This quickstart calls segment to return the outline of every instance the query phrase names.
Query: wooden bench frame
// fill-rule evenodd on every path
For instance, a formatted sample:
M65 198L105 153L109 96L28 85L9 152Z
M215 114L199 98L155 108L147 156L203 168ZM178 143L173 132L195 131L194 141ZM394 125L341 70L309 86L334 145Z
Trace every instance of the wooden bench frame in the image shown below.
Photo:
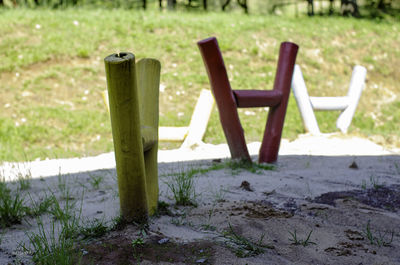
M232 90L229 81L221 52L216 38L212 37L198 42L198 46L200 50L207 72L218 109L221 123L227 140L232 158L246 160L251 162L244 136L244 132L239 119L237 108L258 107L270 107L266 126L259 154L259 162L273 163L277 160L279 148L290 91L293 72L298 49L298 45L288 42L281 43L277 71L273 90Z
M314 110L320 110L327 111L338 110L342 111L337 120L336 127L341 130L342 133L347 133L363 90L365 83L367 71L365 67L358 65L354 67L347 95L342 97L310 97L301 71L300 66L296 65L294 71L292 85L293 93L306 131L313 135L317 135L321 134L314 112Z

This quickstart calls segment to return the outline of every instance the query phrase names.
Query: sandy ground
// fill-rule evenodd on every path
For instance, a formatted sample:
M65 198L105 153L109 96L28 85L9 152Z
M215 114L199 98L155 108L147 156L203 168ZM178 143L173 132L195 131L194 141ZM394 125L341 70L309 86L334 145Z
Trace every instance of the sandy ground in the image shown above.
M255 173L245 170L233 170L228 167L196 176L195 181L197 207L176 207L166 183L170 181L172 173L199 167L207 168L216 163L214 159L230 157L227 145L202 145L193 150L159 151L160 200L169 203L168 212L152 219L145 238L146 243L137 249L133 249L131 243L138 235L138 227L128 226L121 230L113 231L101 238L81 247L85 264L139 264L400 264L400 151L388 150L365 139L330 135L314 137L305 135L292 142L283 139L278 161L274 170L265 170ZM31 187L23 193L38 201L47 193L52 192L62 201L65 191L69 190L69 196L83 206L81 220L101 219L111 222L119 213L119 206L114 157L112 153L89 158L36 161L18 164L4 163L0 170L13 189L18 188L17 175L31 175ZM26 218L22 223L2 230L0 234L0 264L30 264L29 256L21 250L21 244L28 244L27 233L38 231L35 219ZM247 250L232 239L232 232L253 242L259 242L260 253ZM248 146L255 161L260 143L253 143ZM90 183L97 178L102 178L98 187ZM52 221L44 216L44 224L49 225ZM293 244L295 232L298 244Z

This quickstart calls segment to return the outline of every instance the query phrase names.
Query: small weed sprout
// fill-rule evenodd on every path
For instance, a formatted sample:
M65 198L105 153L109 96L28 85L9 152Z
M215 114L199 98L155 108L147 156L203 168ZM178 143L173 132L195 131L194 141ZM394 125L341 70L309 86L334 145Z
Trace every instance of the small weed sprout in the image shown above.
M371 185L374 189L378 189L384 187L382 186L384 185L379 183L379 178L373 177L375 176L370 176L370 181Z
M204 230L215 231L216 229L216 227L212 225L211 224L211 220L215 211L215 206L217 205L213 204L211 209L208 210L207 221L206 223L202 225L202 227Z
M367 181L366 180L362 180L361 187L364 190L368 189L368 187L369 187L376 190L384 187L385 184L384 183L380 183L379 178L372 175L369 179L369 185L367 185Z
M144 239L142 237L138 237L140 238L137 238L133 240L132 241L132 247L135 248L139 246L144 245Z
M94 189L99 189L101 183L104 179L104 176L97 176L89 175L90 179L90 183Z
M177 226L182 226L186 224L187 224L187 213L185 210L181 215L177 216L171 220L171 223Z
M361 188L364 190L366 190L367 189L367 185L365 180L362 180Z
M240 235L235 232L230 223L229 222L229 227L228 231L224 232L223 236L228 240L227 244L229 248L230 248L234 251L235 255L241 258L255 256L264 253L265 248L273 249L275 247L271 245L267 245L261 244L266 234L262 234L258 242L253 242L245 237Z
M210 189L212 192L214 198L214 202L223 202L225 201L225 197L227 192L227 190L221 186L220 187L220 188L216 190L213 190L212 186Z
M399 174L400 176L400 165L399 167L398 163L394 163L395 168L398 175Z
M310 231L306 239L298 239L297 236L297 232L295 228L293 233L289 231L289 233L291 236L292 237L288 240L294 242L291 244L296 245L303 245L301 246L305 247L309 245L312 244L316 245L316 243L311 241L310 240L311 235L313 231L313 230Z
M59 191L63 194L67 193L66 192L67 186L67 182L66 177L61 174L61 169L59 169L60 171L57 177L58 181L58 184L57 184Z
M28 190L31 186L31 179L32 177L31 172L29 169L26 174L18 173L17 177L17 181L19 185L19 189L22 190Z
M368 220L365 232L364 233L366 237L369 241L371 245L377 245L378 247L382 247L382 246L386 247L390 246L393 241L394 233L394 231L389 232L391 233L390 240L387 240L386 237L387 233L388 234L387 230L383 235L379 230L378 232L378 236L373 235L373 234L370 227L370 220Z
M131 244L133 249L134 254L133 255L137 262L140 264L141 256L141 254L139 250L138 252L138 247L143 246L145 243L144 239L147 235L145 231L146 230L141 230L140 233L141 235L137 238L133 240L132 240Z

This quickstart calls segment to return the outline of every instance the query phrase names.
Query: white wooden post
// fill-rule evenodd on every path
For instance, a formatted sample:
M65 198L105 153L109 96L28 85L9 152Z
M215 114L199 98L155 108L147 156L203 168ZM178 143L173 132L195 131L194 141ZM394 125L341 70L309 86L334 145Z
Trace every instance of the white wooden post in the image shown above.
M185 139L180 148L191 148L197 144L202 143L202 139L206 131L208 122L210 118L214 104L214 98L210 90L203 89L198 100L191 118L190 124L188 128L188 134Z
M296 63L292 80L292 87L293 93L303 121L304 126L306 131L314 135L320 134L320 132L316 118L314 114L313 107L311 104L303 76L300 67Z
M349 89L347 96L349 99L349 104L347 108L341 113L337 121L336 126L338 128L344 133L347 133L348 128L350 125L360 98L363 89L365 84L366 75L367 71L365 67L357 65L354 68L351 79Z

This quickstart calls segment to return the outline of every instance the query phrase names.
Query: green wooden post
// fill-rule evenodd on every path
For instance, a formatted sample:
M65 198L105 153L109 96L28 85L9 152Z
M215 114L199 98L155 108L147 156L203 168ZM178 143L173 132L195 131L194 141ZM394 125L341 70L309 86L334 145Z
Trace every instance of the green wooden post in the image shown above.
M158 96L160 69L159 61L152 59L144 59L136 65L134 55L130 53L111 54L105 58L105 65L107 80L112 130L116 162L116 166L121 209L121 213L124 219L144 224L148 219L148 215L153 213L156 208L158 199L158 180L157 159L158 137Z
M158 143L159 108L159 95L160 73L161 66L158 60L145 58L141 60L136 64L137 68L137 74L140 97L140 102L139 102L141 118L141 126L142 138L144 143L144 154L146 178L146 183L148 203L148 209L151 216L157 208L159 191L158 180L158 165L157 161Z

